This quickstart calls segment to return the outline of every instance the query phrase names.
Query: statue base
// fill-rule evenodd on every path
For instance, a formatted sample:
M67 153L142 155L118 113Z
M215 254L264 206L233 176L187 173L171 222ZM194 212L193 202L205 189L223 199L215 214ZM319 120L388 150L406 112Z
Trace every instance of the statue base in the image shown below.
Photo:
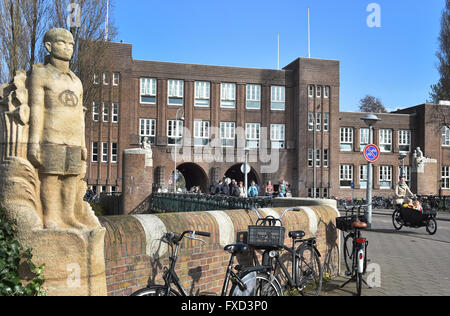
M27 240L21 240L24 247L33 249L33 262L38 266L45 264L45 281L43 286L48 296L107 296L104 255L104 244L105 228L96 228L91 230L55 229L37 229L32 231ZM22 275L26 282L27 277Z

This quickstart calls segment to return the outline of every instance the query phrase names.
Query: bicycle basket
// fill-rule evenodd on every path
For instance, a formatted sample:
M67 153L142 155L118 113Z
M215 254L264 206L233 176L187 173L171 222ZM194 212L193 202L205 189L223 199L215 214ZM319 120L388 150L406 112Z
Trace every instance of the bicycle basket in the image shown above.
M336 226L339 230L343 231L347 231L352 230L352 224L356 221L357 221L358 216L356 215L350 215L348 216L337 217L336 220ZM366 223L367 221L366 217L363 215L359 215L359 220Z
M262 248L267 247L279 247L284 245L285 231L285 227L275 226L249 226L248 229L249 230L248 237L248 245L258 248L258 247Z

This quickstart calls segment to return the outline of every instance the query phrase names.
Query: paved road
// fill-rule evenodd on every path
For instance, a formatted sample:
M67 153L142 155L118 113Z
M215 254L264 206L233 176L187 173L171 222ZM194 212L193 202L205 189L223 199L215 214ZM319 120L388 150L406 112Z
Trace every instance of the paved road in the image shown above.
M374 282L381 281L378 287L363 290L363 295L372 296L426 296L439 295L450 296L450 216L440 216L437 233L433 236L428 235L425 228L414 229L404 228L399 232L393 228L391 216L382 214L393 214L384 211L374 214L372 230L363 233L369 240L368 256L372 269L366 276L367 280ZM343 289L337 287L347 279L341 277L327 284L327 295L337 295L342 296L353 295L356 287L352 282Z

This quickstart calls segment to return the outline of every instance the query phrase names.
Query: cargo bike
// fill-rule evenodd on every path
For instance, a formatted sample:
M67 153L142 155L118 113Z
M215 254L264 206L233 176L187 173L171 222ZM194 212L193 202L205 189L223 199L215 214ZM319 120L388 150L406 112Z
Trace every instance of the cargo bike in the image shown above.
M431 235L436 234L437 230L437 224L436 219L437 211L429 208L422 211L417 210L403 205L397 205L393 214L392 219L394 228L398 231L404 227L415 228L420 228L425 227L427 232Z

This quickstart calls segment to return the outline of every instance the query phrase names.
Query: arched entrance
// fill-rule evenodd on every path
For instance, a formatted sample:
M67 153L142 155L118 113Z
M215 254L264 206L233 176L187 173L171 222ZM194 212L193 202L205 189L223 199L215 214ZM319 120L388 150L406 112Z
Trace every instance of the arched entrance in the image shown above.
M241 181L245 184L245 175L240 171L242 164L237 164L228 169L228 170L225 174L225 176L231 179L235 179L238 183ZM248 185L250 185L251 181L255 181L256 184L260 185L260 181L258 176L254 168L250 168L252 169L248 175Z
M203 169L199 166L193 163L184 163L177 167L177 170L183 174L186 190L188 191L194 186L199 186L203 193L208 192L208 178L206 174Z

